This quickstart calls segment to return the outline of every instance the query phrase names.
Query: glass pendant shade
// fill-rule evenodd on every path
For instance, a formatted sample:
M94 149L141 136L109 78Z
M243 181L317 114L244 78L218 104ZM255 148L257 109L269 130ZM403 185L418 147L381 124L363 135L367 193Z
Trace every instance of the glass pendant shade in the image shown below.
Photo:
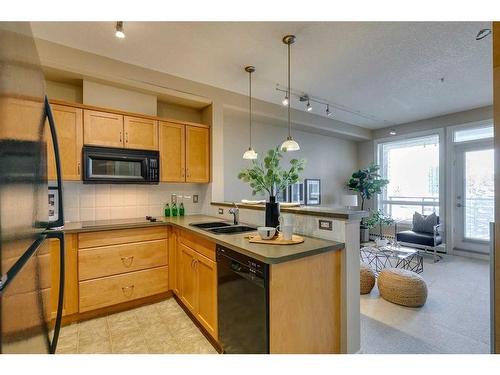
M252 147L249 147L249 149L245 151L243 155L243 159L251 160L259 158L258 157L258 155Z
M282 150L286 152L292 151L296 151L300 150L300 147L298 143L290 136L282 143L281 148Z

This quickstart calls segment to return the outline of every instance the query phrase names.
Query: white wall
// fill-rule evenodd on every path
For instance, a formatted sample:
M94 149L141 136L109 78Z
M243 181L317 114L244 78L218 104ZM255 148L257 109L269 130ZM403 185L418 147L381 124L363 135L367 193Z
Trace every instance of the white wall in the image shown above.
M300 143L301 151L285 154L283 166L288 167L290 158L306 158L306 165L303 178L321 178L322 200L322 205L339 205L345 182L357 167L358 163L357 156L357 143L349 140L300 131L292 130L292 135ZM247 184L237 178L239 171L249 165L250 161L242 159L243 152L248 148L248 118L246 113L224 110L224 201L239 201L244 198L252 200L251 189ZM268 123L254 122L252 129L254 149L259 153L259 157L263 157L268 150L281 144L287 135L287 129L282 126L274 126Z
M158 185L134 185L84 184L80 182L63 182L63 193L65 220L67 222L145 217L146 215L155 216L162 216L165 203L170 202L171 194L176 194L178 198L178 204L183 200L185 208L186 215L191 214L201 213L203 209L203 200L207 186L194 184L168 184L162 183ZM195 194L199 195L199 203L192 203L192 197Z
M131 112L140 113L153 116L157 116L157 96L107 85L86 80L83 80L83 104L116 109Z

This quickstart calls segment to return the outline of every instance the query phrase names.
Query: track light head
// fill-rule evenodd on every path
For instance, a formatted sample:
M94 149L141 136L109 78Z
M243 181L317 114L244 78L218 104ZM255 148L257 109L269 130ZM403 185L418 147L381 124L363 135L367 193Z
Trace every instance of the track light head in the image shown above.
M312 107L309 100L308 100L307 104L307 108L306 106L308 112L312 111Z
M333 116L333 114L330 110L329 108L329 104L327 104L326 113L327 117L329 117Z
M481 29L478 33L475 38L477 41L486 38L488 36L492 33L492 30L488 28L484 28L486 29Z
M125 35L123 25L123 21L118 21L116 22L115 31L115 36L120 39L124 39L125 37Z
M282 101L283 106L287 106L289 103L289 99L288 94L286 94L284 99Z
M389 133L391 136L395 136L397 133L395 129L391 129Z

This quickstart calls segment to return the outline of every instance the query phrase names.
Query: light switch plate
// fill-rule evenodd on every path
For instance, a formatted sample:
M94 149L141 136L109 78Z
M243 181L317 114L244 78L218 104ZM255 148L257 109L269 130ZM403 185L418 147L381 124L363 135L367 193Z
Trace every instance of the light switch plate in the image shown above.
M324 220L320 219L319 222L319 229L321 230L325 230L332 231L332 221L330 220Z
M223 208L219 208L218 211L219 214L222 215L224 214L224 209Z
M198 203L198 195L193 195L193 203Z

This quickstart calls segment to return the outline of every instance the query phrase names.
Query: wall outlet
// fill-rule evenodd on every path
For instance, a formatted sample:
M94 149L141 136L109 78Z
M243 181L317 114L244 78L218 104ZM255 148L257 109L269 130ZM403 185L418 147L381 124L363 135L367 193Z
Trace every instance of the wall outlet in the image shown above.
M330 220L324 220L320 219L319 222L319 229L321 230L325 230L332 231L332 221Z
M193 195L192 200L193 198L193 203L198 203L198 195L194 194L196 195Z
M219 214L222 215L224 214L224 209L223 208L219 208L218 211Z

